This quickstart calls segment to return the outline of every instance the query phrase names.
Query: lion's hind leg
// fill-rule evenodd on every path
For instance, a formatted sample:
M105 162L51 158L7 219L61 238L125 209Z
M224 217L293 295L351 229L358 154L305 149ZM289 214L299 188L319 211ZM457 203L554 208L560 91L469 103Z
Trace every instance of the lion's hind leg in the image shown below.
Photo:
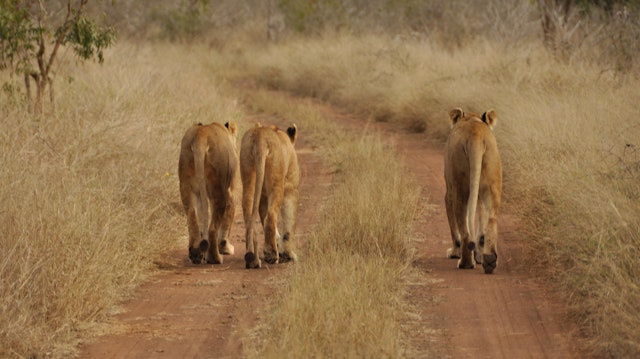
M242 192L242 207L245 226L245 245L246 249L244 257L246 269L261 268L261 262L256 253L258 246L256 235L254 219L252 214L255 188L256 184L255 177L255 169L250 167L245 167L241 166Z
M263 223L265 242L263 250L264 260L271 264L275 264L279 262L278 238L278 229L277 231L278 217L279 213L282 206L283 198L282 190L278 190L277 188L273 188L272 192L268 197L268 207L266 215L264 218Z
M472 241L470 241L468 236L466 236L466 241L463 235L462 246L462 251L461 257L458 261L457 268L462 269L474 269L476 265L475 259L473 255L475 248L475 243Z
M210 264L223 264L223 258L221 252L220 253L219 236L219 220L212 218L211 223L209 229L209 236L210 244L207 249L206 262Z
M277 214L273 215L269 214L265 220L264 232L265 238L265 244L263 249L263 253L264 259L267 263L274 264L279 263L279 257L277 241L278 232L277 227Z
M208 178L207 194L209 210L211 214L208 231L208 236L210 243L207 253L206 262L210 264L223 264L223 258L220 252L220 242L221 240L220 231L224 217L224 213L226 209L225 193L225 189L221 187L214 178Z
M452 247L448 248L446 254L447 258L461 258L461 241L460 236L454 214L453 201L451 197L451 194L448 189L445 198L446 211L452 240Z
M483 228L481 240L484 245L482 249L482 263L485 274L491 274L497 266L498 257L497 246L498 238L497 217L500 204L500 199L499 192L494 191L492 192L488 192L482 199L482 206L485 212L484 218L486 225L481 224L481 228Z
M222 218L220 226L218 231L219 245L219 250L221 254L226 255L233 255L235 250L233 245L231 244L229 240L231 228L235 213L235 205L230 188L226 192L224 214Z
M475 243L471 240L467 222L466 209L464 206L457 206L454 213L458 230L460 234L461 242L461 255L457 265L458 269L471 269L475 268L475 259L473 255L475 248Z
M485 274L490 274L494 271L497 266L498 262L497 242L497 219L494 217L489 219L487 227L487 231L485 237L486 241L483 253L483 259L482 263Z
M201 238L199 228L197 211L195 205L196 201L196 197L189 186L185 185L181 185L181 197L184 209L187 219L189 238L188 254L190 261L194 264L198 264L202 263L204 257L203 254L206 248L203 251L199 242L200 238Z
M488 219L488 213L485 201L481 199L478 206L478 228L477 232L474 236L474 241L476 245L474 252L474 256L477 264L482 264L485 244L485 237Z
M280 239L279 237L278 248L280 255L281 261L297 261L297 255L293 249L293 243L296 224L299 195L297 188L285 189L285 193L282 211L283 233L284 233Z

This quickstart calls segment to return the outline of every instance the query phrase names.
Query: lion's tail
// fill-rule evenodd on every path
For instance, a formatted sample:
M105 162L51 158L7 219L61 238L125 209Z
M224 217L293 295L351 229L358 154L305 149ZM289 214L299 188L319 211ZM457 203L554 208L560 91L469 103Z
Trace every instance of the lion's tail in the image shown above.
M199 227L201 241L199 245L200 250L204 252L208 249L209 243L208 244L209 210L209 197L207 193L205 171L205 155L209 148L207 138L197 135L191 147L194 156L195 170L195 175L198 187L197 204Z
M245 255L245 261L249 269L249 263L254 261L256 255L256 248L254 248L254 232L253 228L255 224L255 221L259 211L260 200L262 193L265 175L266 159L268 154L264 151L259 151L254 148L255 182L250 220L249 221L247 230L249 235L247 238L247 252Z
M255 158L255 169L256 167L255 176L255 189L253 202L252 213L252 220L255 220L259 210L259 205L263 187L265 175L265 171L267 154L265 151L257 151Z
M468 148L470 172L469 181L470 179L469 196L467 206L467 220L470 238L471 241L475 241L475 218L479 192L480 181L481 177L482 163L485 150L482 142L473 141Z

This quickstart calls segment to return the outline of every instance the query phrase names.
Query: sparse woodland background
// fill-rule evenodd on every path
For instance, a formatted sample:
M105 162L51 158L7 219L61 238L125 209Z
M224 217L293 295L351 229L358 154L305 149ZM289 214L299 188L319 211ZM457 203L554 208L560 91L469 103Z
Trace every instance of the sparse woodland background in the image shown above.
M355 197L355 203L340 203L338 194L325 208L327 218L341 217L339 223L324 223L314 242L328 247L309 247L307 255L335 247L322 239L335 237L331 231L352 231L354 260L346 264L338 252L326 256L334 262L302 261L291 279L291 288L273 307L272 335L281 343L321 357L343 352L363 356L411 356L399 330L389 337L372 331L359 343L347 335L324 347L316 340L336 333L331 321L313 328L279 314L307 306L320 309L329 320L337 306L348 310L356 327L374 319L359 309L357 292L372 297L369 310L379 311L390 329L402 321L403 281L412 255L404 234L413 215L424 215L411 200L420 184L411 182L376 183L401 171L385 159L394 152L373 135L358 141L341 137L310 107L285 105L268 96L273 88L332 104L343 111L424 134L425 141L443 142L449 128L447 113L454 106L479 113L493 107L498 113L497 138L504 164L504 210L516 212L522 222L518 232L529 256L521 266L563 293L575 321L595 357L634 357L640 355L640 233L640 69L639 64L640 2L607 0L477 0L329 0L89 1L84 13L104 29L113 28L117 34L104 50L104 62L79 56L68 46L61 46L51 71L56 96L44 98L42 113L33 113L21 71L10 63L0 68L0 278L0 357L67 357L74 354L76 343L100 332L100 325L135 288L156 270L154 262L173 248L186 247L186 226L179 201L176 169L180 138L190 123L237 120L243 131L245 115L259 110L299 120L343 180L336 193L368 190L350 183L350 170L370 174L372 188L391 188L400 198ZM7 4L28 3L53 15L64 14L66 1L19 1L0 0L0 49L6 50ZM301 288L312 283L339 288L336 283L315 281L308 278L344 278L355 262L362 276L351 276L340 296L322 298L323 307L303 293L327 293L319 287ZM378 202L392 222L361 223L359 213L375 206ZM390 260L356 238L381 239L399 255ZM279 356L257 343L245 356ZM359 158L381 158L379 167L355 168ZM366 290L347 291L364 283ZM390 175L376 175L389 168Z

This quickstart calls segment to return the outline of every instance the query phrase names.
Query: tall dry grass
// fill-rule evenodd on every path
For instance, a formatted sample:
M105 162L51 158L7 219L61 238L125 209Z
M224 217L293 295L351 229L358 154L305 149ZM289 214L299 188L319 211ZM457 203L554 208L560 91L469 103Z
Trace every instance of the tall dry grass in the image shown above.
M70 356L80 335L86 335L115 308L116 304L131 293L133 287L148 276L155 260L172 248L186 245L186 228L178 195L177 162L180 139L186 128L194 122L224 121L241 117L242 111L235 100L224 96L205 65L207 52L179 47L155 46L132 47L123 44L109 52L104 66L89 64L78 67L65 56L57 72L66 74L56 79L57 100L56 113L35 119L21 107L19 86L15 86L13 96L0 96L0 200L2 204L0 211L0 357L21 357Z
M574 58L569 62L558 60L538 43L530 41L509 47L486 38L456 49L444 48L429 40L391 37L383 35L360 36L332 34L324 37L296 41L246 54L246 68L250 75L266 86L328 101L348 111L383 121L389 121L415 131L425 131L427 139L443 140L448 128L447 111L460 106L469 111L481 112L494 107L500 116L496 132L505 166L505 200L507 207L516 210L524 220L520 232L522 244L530 250L524 267L542 271L565 294L575 319L590 342L590 348L597 356L614 357L640 355L640 317L636 309L640 296L637 260L640 220L640 161L638 154L640 123L638 79L631 75L622 77L603 68L599 64Z
M400 324L406 319L405 280L414 249L407 237L408 228L418 213L419 187L394 151L393 144L375 134L364 134L360 137L355 137L329 122L310 104L296 104L263 91L245 100L254 107L297 122L301 128L310 128L328 164L336 169L336 185L328 202L319 214L315 228L310 235L300 260L292 270L291 277L285 285L287 289L275 300L267 321L255 337L264 338L257 343L247 339L248 349L245 354L250 357L278 358L284 354L288 357L403 357L408 349L403 344L403 329Z
M67 76L57 79L56 113L35 120L21 106L17 91L4 107L2 143L0 199L6 204L0 214L0 222L5 230L0 238L1 261L0 357L72 356L77 343L99 329L99 325L135 287L153 273L154 261L173 248L185 246L186 230L177 190L176 165L180 139L185 129L194 122L237 120L243 129L244 108L290 117L325 149L327 158L341 173L342 184L314 242L305 253L304 265L293 275L290 286L308 286L288 292L278 304L282 314L290 312L289 304L315 309L306 314L318 313L322 302L323 328L308 325L298 311L284 327L272 321L282 344L329 355L349 349L352 353L394 355L403 352L399 328L402 313L402 274L412 253L403 234L416 209L405 198L416 198L411 178L374 174L384 171L404 171L391 153L374 135L353 142L309 105L293 106L285 100L279 102L259 91L253 99L226 87L220 73L228 75L238 63L212 55L206 48L161 45L134 47L123 44L110 51L104 66L89 64L76 69L68 58L61 66ZM265 355L275 355L270 346L257 348ZM359 176L371 172L366 185ZM380 158L371 167L369 158ZM353 319L347 323L342 319L346 316Z
M405 178L394 177L392 170L403 170L391 152L375 140L367 138L361 142L346 147L354 151L345 160L344 182L339 185L328 209L321 215L319 227L309 239L310 245L304 253L304 259L293 273L287 292L277 302L269 324L269 338L259 352L258 357L279 357L285 347L289 357L401 357L407 349L403 345L401 322L405 319L404 292L404 278L410 258L406 230L415 211L416 203L405 198L416 198L416 187ZM380 161L366 161L373 157Z
M409 12L386 10L386 18L366 18L383 2L368 2L364 10L356 8L357 22L337 24L351 33L326 32L304 39L281 35L273 46L263 43L272 18L248 22L243 16L229 17L239 3L234 1L215 22L214 37L205 38L213 53L192 42L192 46L139 45L140 49L120 45L108 54L104 66L85 65L74 70L73 59L63 56L57 84L57 115L32 121L12 89L22 85L14 82L0 98L0 201L0 225L4 230L0 238L0 356L26 357L69 353L78 333L94 325L147 274L153 260L185 233L177 196L175 166L179 137L188 124L242 118L243 108L223 90L225 76L245 76L269 86L326 100L355 113L427 133L426 140L443 140L448 128L446 114L453 106L479 112L491 107L499 112L497 135L505 166L505 202L523 217L522 244L531 250L526 265L542 270L565 293L575 317L591 340L590 348L597 357L633 357L639 355L640 316L636 315L640 294L637 269L639 173L638 74L620 75L619 69L637 69L633 56L636 25L626 17L604 27L583 28L585 39L574 54L559 62L542 48L532 1L457 1L399 2L395 5L421 5ZM349 282L360 283L365 279L385 286L388 278L358 267ZM395 338L385 337L384 345L369 353L399 353ZM367 258L354 255L352 264L377 263L374 251ZM295 107L296 118L317 118L312 110ZM284 298L279 306L293 312L300 301ZM277 337L284 346L301 339L284 332ZM320 336L309 346L327 353ZM336 137L326 133L316 137L322 142ZM151 33L159 24L142 24ZM298 292L322 293L301 286ZM292 285L306 284L294 275ZM383 304L385 299L362 290ZM240 15L260 15L244 9ZM327 321L320 335L332 328ZM135 11L145 12L136 1ZM341 158L338 150L330 158Z

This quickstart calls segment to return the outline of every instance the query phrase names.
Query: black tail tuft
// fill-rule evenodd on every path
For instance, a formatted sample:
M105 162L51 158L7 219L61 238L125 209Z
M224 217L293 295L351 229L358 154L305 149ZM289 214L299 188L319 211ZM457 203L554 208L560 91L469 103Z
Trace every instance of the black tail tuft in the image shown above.
M297 135L297 127L294 123L292 126L287 128L287 134L293 144L295 142Z

